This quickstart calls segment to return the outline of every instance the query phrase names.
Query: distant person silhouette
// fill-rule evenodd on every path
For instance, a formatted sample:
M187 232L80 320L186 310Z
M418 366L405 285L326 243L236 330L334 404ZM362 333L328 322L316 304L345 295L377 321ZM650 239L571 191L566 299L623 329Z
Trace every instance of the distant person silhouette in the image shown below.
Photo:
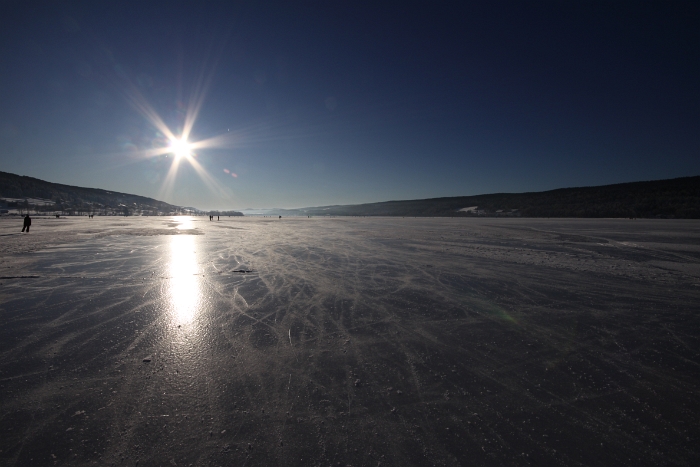
M221 220L220 219L220 216L217 215L217 221Z
M31 225L31 219L29 215L30 214L27 214L24 219L24 222L22 232L25 232L25 228L27 233L28 233Z

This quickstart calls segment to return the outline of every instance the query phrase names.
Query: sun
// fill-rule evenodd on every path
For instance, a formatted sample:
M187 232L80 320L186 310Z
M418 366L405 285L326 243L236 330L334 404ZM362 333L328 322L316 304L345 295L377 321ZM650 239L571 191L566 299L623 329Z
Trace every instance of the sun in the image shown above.
M141 157L150 158L171 155L169 167L167 174L163 180L160 192L161 199L169 197L172 191L179 167L185 162L194 169L197 174L209 188L214 189L226 197L230 197L227 189L218 182L198 161L198 151L202 149L233 146L234 140L229 132L217 136L195 141L190 141L191 132L204 101L208 84L201 88L197 88L193 94L193 99L188 105L182 126L177 133L172 131L136 87L129 84L125 90L129 102L141 116L151 124L157 132L153 147L139 151Z
M186 140L182 139L172 139L170 142L170 148L176 159L177 160L184 158L189 158L191 154L191 149L190 145Z

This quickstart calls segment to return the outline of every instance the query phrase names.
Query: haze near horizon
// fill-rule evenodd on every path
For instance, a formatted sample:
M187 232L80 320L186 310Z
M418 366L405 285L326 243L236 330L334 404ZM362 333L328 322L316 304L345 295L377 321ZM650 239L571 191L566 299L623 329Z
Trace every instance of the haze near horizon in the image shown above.
M147 196L173 204L208 209L283 208L526 191L681 177L700 174L700 30L700 6L693 2L565 2L462 4L322 3L233 5L122 2L31 4L6 1L0 8L3 33L0 50L0 162L2 170L62 184L99 188Z

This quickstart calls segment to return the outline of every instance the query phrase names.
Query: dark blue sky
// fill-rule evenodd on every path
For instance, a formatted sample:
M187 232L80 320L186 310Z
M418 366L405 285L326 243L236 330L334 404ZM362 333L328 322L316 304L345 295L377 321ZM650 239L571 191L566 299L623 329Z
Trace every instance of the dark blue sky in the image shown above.
M515 192L697 175L700 169L700 2L637 2L366 2L129 2L2 2L0 15L0 170L58 182L134 193L201 208L295 207L500 192ZM200 96L203 102L189 138L190 142L219 136L217 144L195 149L195 162L205 173L203 180L185 159L171 184L165 183L173 155L147 156L168 141L152 120L155 113L178 136L188 111Z

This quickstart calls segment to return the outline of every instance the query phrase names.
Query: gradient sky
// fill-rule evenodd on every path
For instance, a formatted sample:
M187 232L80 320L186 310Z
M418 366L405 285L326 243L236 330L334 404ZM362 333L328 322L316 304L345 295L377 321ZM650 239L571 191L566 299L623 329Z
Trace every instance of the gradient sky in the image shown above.
M502 192L517 192L700 175L700 1L411 2L168 2L123 1L51 2L4 1L0 5L0 170L56 182L132 193L203 209L241 209L251 207L296 207ZM201 102L189 141L216 138L217 145L195 149L195 161L206 173L204 181L185 160L170 185L165 183L173 155L147 156L149 150L168 143L152 119L156 113L175 135L182 131L188 111Z

